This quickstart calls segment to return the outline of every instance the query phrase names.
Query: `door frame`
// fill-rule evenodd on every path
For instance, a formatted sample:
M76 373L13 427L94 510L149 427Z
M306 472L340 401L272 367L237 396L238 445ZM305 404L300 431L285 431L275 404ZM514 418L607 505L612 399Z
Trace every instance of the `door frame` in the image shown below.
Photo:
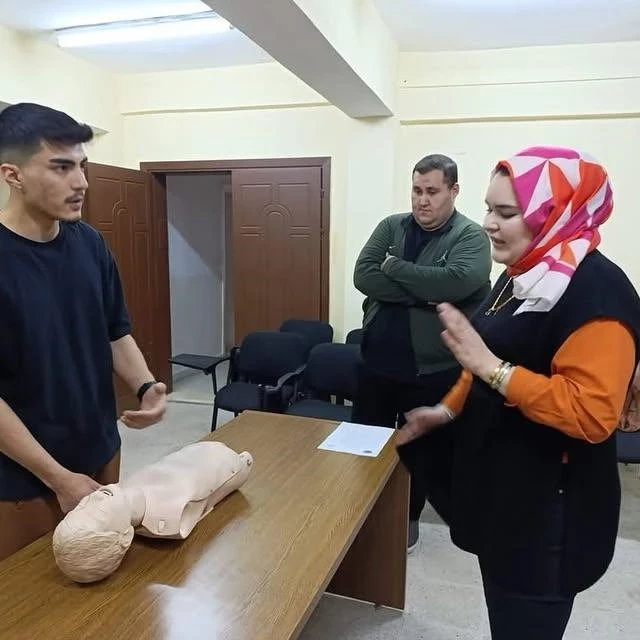
M229 298L228 293L231 288L228 279L230 271L228 263L230 255L229 247L231 242L230 237L232 230L231 220L230 219L233 214L232 197L232 184L227 184L223 186L221 207L223 214L224 236L223 246L224 250L222 291L222 306L223 310L222 317L222 353L226 353L232 348L233 344L229 344L228 339L229 326L227 321L228 317L229 307L228 302ZM227 198L231 204L227 207ZM235 310L231 309L232 313ZM233 322L229 324L233 325Z
M237 169L316 167L321 168L321 217L320 224L321 264L320 268L321 290L320 319L325 322L329 322L330 235L330 189L331 157L308 157L304 158L278 158L222 160L140 162L140 170L152 174L152 211L157 220L163 227L162 233L167 233L166 176L171 174L225 172ZM167 248L167 265L168 263L168 245ZM167 291L170 286L167 280ZM169 332L169 342L171 337Z

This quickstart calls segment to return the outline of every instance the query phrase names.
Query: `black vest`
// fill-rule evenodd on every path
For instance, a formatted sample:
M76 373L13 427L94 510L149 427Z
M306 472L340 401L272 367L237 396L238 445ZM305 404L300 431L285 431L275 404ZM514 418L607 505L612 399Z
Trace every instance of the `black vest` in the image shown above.
M570 595L589 587L603 574L612 559L619 521L620 487L617 465L615 434L599 445L566 436L560 430L528 420L517 408L507 406L504 397L475 377L470 394L458 421L453 477L452 539L459 547L477 554L490 571L495 582L521 593L536 592L540 567L544 567L550 546L549 523L555 518L560 494L563 521L562 560L563 590ZM522 302L514 300L492 316L484 314L508 280L504 273L472 321L490 350L498 357L541 374L550 375L553 356L569 336L587 322L600 318L618 319L633 331L636 342L636 363L640 352L640 299L625 273L596 250L581 263L562 298L550 312L531 312L512 315Z

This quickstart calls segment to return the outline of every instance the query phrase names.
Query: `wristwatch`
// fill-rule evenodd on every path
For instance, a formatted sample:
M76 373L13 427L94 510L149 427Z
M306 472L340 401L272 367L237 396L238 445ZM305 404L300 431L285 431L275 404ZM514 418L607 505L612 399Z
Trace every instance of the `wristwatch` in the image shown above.
M157 380L154 380L146 382L145 383L141 385L136 394L139 401L140 402L141 402L144 395L147 391L150 388L156 384L157 384Z

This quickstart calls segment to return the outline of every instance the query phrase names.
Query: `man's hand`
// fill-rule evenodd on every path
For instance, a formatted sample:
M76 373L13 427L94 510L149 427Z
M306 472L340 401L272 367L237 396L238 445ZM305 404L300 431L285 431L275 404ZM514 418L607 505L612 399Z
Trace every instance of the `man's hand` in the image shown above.
M395 441L397 445L402 445L412 441L451 421L451 415L443 405L438 405L434 407L419 407L410 411L405 414L406 424L397 432Z
M393 255L387 252L387 253L384 260L381 264L380 268L383 270L386 264L391 260L395 258Z
M99 489L101 485L90 477L82 474L71 472L67 472L53 488L62 511L65 514L74 509L83 498L88 495Z
M167 402L166 385L159 382L150 387L143 396L139 410L128 410L123 413L121 420L127 427L137 429L148 427L162 420L166 411Z

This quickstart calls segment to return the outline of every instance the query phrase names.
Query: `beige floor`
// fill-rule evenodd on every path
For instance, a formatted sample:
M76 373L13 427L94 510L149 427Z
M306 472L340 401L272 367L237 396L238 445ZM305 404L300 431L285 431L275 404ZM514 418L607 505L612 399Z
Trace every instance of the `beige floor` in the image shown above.
M306 640L489 640L488 626L478 571L473 557L455 548L450 542L447 530L428 508L422 517L420 545L409 558L406 610L400 613L328 596L322 599L301 637ZM624 490L620 532L615 558L609 571L597 585L577 599L566 640L630 640L640 637L640 479L637 467L620 467ZM123 442L123 476L138 467L202 437L209 432L211 415L211 383L208 377L197 375L177 384L164 423L143 431L134 431L121 427ZM226 422L231 416L221 412L218 423Z

